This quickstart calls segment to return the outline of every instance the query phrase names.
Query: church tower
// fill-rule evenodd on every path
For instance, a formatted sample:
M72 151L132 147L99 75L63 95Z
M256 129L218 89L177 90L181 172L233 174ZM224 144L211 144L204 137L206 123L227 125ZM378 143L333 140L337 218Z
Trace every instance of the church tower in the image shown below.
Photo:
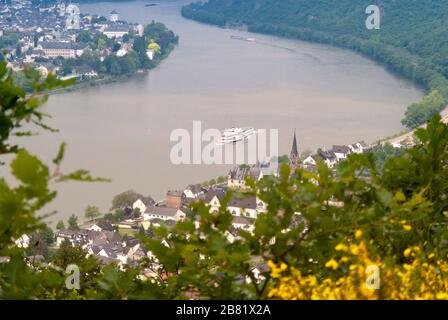
M294 170L298 167L298 163L299 157L297 145L296 134L296 133L294 129L294 133L292 146L289 158L290 160L290 165L291 171L296 171Z

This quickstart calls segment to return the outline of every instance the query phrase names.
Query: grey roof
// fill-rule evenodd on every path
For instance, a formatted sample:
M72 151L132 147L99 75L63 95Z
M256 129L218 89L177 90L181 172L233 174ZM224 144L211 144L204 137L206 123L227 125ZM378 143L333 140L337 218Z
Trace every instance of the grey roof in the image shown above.
M342 145L333 145L332 151L335 153L340 153L347 154L351 152L351 150L348 146Z
M94 255L97 255L102 249L102 247L97 245L93 245L92 244L91 249Z
M146 209L145 213L150 214L163 216L174 217L177 212L180 209L174 208L165 207L153 206L148 206Z
M366 141L361 141L359 142L363 148L368 148L369 146L364 142Z
M155 204L155 200L150 196L149 195L147 196L139 199L147 206L150 206Z
M189 185L186 189L186 190L190 190L193 194L198 194L204 191L204 190L200 184L195 184L197 185Z
M220 190L214 190L212 189L208 191L205 196L205 202L208 203L212 200L215 195L219 200L222 200L224 198L225 194L225 192Z
M241 224L249 225L253 224L252 220L248 218L240 216L234 216L233 219L232 223Z
M83 65L79 66L75 66L73 69L78 73L82 74L86 74L94 72L97 72L94 69L87 65Z
M68 229L62 229L58 231L57 230L56 235L57 237L72 236L88 236L88 231L86 230L76 230L76 231Z
M321 151L319 154L319 156L325 160L334 160L336 157L333 151Z
M128 32L131 28L131 26L126 24L110 24L105 31L106 32Z
M176 190L169 190L167 193L167 195L171 196L175 196L179 197L182 196L183 192L184 191Z
M249 209L256 209L257 205L255 196L249 196L251 197L247 197L240 199L235 197L230 200L228 204L229 207L235 207Z
M101 222L97 224L102 230L113 231L114 229L114 228L110 222Z
M294 130L293 142L290 154L291 159L293 157L297 158L298 156L298 151L297 144L296 133Z
M257 180L259 178L261 170L258 166L253 166L249 168L247 167L237 167L229 171L229 178L233 180L245 180L249 175L253 180Z
M65 49L70 50L68 49L77 50L85 49L88 45L84 43L73 43L69 42L53 41L45 41L43 42L39 42L38 46L39 45L41 45L43 49Z

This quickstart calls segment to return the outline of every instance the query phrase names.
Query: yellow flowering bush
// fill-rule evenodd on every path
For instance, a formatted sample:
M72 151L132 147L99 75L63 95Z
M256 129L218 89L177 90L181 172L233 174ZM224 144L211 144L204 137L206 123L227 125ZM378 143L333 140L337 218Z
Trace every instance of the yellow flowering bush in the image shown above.
M284 263L278 265L270 261L271 277L276 280L276 284L269 290L268 297L287 300L318 299L332 300L337 299L355 300L356 299L448 299L448 263L444 260L436 260L433 253L426 256L418 246L410 247L404 250L403 255L405 263L386 263L378 259L372 259L369 254L368 246L365 241L361 240L357 243L340 243L335 248L335 257L325 263L324 267L332 272L328 277L319 277L315 274L305 275L298 269L293 266L287 267ZM362 234L359 230L355 234L355 239L360 239Z

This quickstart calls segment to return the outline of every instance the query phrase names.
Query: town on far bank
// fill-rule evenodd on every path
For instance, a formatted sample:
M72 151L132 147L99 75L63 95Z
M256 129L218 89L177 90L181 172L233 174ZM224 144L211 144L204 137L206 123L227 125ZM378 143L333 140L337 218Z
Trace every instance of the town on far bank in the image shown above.
M9 68L14 71L19 82L25 82L21 71L28 67L32 67L40 72L43 78L52 73L62 80L77 79L77 83L84 82L94 82L110 80L120 76L133 74L154 68L162 60L173 50L178 41L178 37L162 23L153 21L146 25L128 22L120 19L119 12L115 10L111 11L108 17L80 12L79 6L72 3L61 1L51 4L33 4L28 0L14 0L9 4L0 2L0 59L6 59Z
M226 232L227 241L232 242L241 238L240 231L253 232L257 217L267 212L267 204L255 195L245 192L250 189L247 184L249 180L256 181L278 177L280 166L285 165L290 167L292 173L299 168L312 172L317 172L317 166L321 163L333 170L351 155L372 153L377 160L384 161L389 157L393 157L414 144L408 141L404 145L378 144L369 145L362 141L347 145L335 145L329 150L318 149L315 153L304 152L299 154L296 136L294 132L290 155L273 158L271 162L252 165L243 164L230 170L227 176L222 176L200 184L194 184L180 190L168 190L164 199L157 201L149 195L143 195L131 190L126 191L115 196L109 213L103 214L96 206L88 206L85 211L84 222L78 222L79 217L73 214L66 222L58 220L55 233L50 228L39 234L24 235L15 241L18 246L30 249L30 260L45 260L51 249L56 250L65 246L81 248L87 256L94 257L104 264L116 264L121 268L137 265L140 260L146 258L153 259L152 253L144 248L138 237L158 238L154 230L160 227L170 229L180 222L193 217L191 206L201 200L208 206L210 213L217 212L224 204L226 209L232 216L231 228ZM152 269L142 271L142 277L157 277L158 260L152 260ZM262 280L262 273L269 267L264 263L254 265L254 273L258 282ZM36 242L36 236L41 244L45 243L44 248L31 248L31 244ZM299 211L292 223L303 223ZM340 206L344 205L335 200L328 205ZM231 189L232 195L230 199L224 199ZM169 246L168 242L163 239L159 239L165 245Z

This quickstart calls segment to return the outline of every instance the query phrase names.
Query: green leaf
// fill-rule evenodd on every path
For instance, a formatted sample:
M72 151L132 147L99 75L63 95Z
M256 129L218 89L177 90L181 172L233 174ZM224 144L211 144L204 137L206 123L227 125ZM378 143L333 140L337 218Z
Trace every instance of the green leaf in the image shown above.
M57 165L60 165L62 160L63 160L65 152L66 145L65 141L63 144L62 142L59 148L58 152L56 156L53 160L53 163Z
M20 150L18 153L16 158L12 161L11 166L13 175L19 180L25 184L35 186L39 186L46 185L49 177L49 171L47 167L36 157L31 155L25 150Z

